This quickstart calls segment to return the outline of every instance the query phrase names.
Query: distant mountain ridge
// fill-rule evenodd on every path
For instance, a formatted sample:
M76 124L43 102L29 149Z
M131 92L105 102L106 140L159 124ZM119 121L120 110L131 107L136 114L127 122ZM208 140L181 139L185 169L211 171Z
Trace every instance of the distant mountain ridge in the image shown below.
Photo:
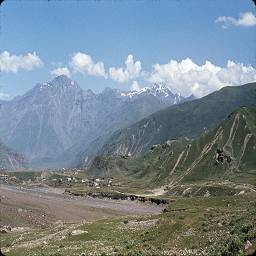
M125 93L121 93L122 96L132 98L149 95L152 95L158 98L162 101L164 102L168 102L171 105L177 104L185 101L188 99L193 100L197 98L193 95L190 95L190 96L186 98L182 96L179 94L175 94L168 88L166 84L162 83L156 83L151 87L144 87L137 91L130 91Z
M231 113L241 106L245 106L256 105L256 83L251 83L242 86L230 87L225 87L220 90L210 94L202 98L166 108L155 113L130 126L129 126L114 133L104 145L99 153L100 154L111 155L137 155L141 153L145 153L152 145L156 144L163 143L169 139L183 137L195 137L213 128L226 118Z
M33 166L54 167L61 167L73 164L80 158L81 154L94 155L95 148L99 146L91 144L100 137L100 143L104 143L107 138L116 130L125 127L158 110L187 100L185 98L173 93L164 85L157 85L138 92L123 92L119 90L107 88L102 92L97 94L90 90L83 91L76 82L62 75L47 83L40 83L23 95L17 97L10 101L2 102L0 110L0 136L5 144L18 151L23 153L31 162Z

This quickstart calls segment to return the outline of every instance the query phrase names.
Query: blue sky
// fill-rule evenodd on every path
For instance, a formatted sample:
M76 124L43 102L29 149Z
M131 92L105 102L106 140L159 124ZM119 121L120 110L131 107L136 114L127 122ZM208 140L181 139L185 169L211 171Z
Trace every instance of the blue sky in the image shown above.
M97 92L103 90L106 86L128 90L133 83L134 88L142 87L152 82L166 82L175 91L183 94L198 93L198 97L226 85L236 85L240 82L254 80L256 63L256 29L253 18L251 24L243 23L241 14L248 13L255 15L255 8L251 0L169 0L135 1L131 0L101 1L27 1L20 1L5 1L1 7L1 52L7 51L9 55L25 56L29 53L35 52L42 63L30 68L19 67L14 71L2 68L0 80L0 96L5 94L12 97L18 94L22 94L39 82L49 81L54 77L50 72L59 67L66 67L70 72L72 77L85 89L90 88ZM91 63L79 67L80 60L74 64L74 58L78 52L91 57ZM231 77L234 72L243 70L243 66L234 66L239 62L248 68L251 76L242 81L243 72L240 77ZM125 73L125 61L129 54L133 56L130 60L132 68ZM177 72L182 72L188 65L190 69L186 76L180 75L178 81L175 77ZM104 66L105 77L94 69L101 62ZM209 66L201 68L208 60L214 67ZM215 75L219 68L223 68L221 75ZM116 68L111 76L109 71L111 67ZM232 63L227 67L227 60L235 61ZM209 83L204 81L210 77L213 81ZM217 78L212 79L212 71ZM178 62L170 64L171 59ZM181 60L189 59L182 64ZM119 68L123 69L119 72L115 72ZM217 22L218 17L224 17ZM202 68L204 72L202 79ZM9 61L18 61L14 59Z

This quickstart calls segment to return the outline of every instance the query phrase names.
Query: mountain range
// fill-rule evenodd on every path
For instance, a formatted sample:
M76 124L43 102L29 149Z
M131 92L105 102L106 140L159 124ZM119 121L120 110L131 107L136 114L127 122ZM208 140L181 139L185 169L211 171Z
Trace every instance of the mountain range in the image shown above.
M151 87L147 87L137 91L133 91L125 92L115 89L106 88L103 92L97 94L90 90L83 91L76 82L63 75L57 77L50 82L44 83L40 83L23 95L17 97L10 101L0 101L0 138L7 146L24 155L30 163L30 166L43 168L50 167L63 167L75 165L83 155L84 162L94 156L114 131L123 128L136 122L158 110L165 108L171 105L194 99L193 96L185 98L177 94L173 94L164 84L156 84Z
M123 129L118 130L109 138L100 151L100 155L136 155L144 153L148 150L155 144L161 144L168 140L183 137L194 138L214 128L220 123L227 118L229 114L236 110L240 107L245 106L256 105L256 83L251 83L242 86L230 87L225 87L202 98L169 107L152 114L136 123Z
M11 154L1 154L7 156L13 156L14 161L2 161L2 165L13 168L23 166L26 158L30 167L43 168L53 168L83 166L88 166L95 156L134 156L143 155L151 149L155 144L162 144L170 140L190 140L210 131L222 122L233 112L243 106L256 105L256 83L252 83L241 86L227 87L199 99L192 96L185 98L178 94L172 93L165 84L157 84L134 91L127 92L116 89L107 88L100 93L95 93L91 90L84 90L74 81L62 75L46 83L40 83L23 95L17 97L10 101L0 101L0 135L2 152L7 152Z

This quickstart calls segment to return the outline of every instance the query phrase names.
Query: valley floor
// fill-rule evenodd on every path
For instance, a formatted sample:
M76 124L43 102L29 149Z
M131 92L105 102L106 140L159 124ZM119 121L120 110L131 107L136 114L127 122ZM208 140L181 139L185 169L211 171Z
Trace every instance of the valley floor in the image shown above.
M161 212L162 207L151 204L146 204L129 201L114 200L85 197L75 197L63 194L64 190L57 188L27 188L4 185L1 184L0 190L1 200L0 217L1 215L0 224L7 224L11 221L18 225L27 225L31 226L44 227L55 221L61 220L65 222L74 222L94 220L105 218L129 215L153 214Z
M36 188L30 189L1 185L0 220L0 225L11 224L12 230L1 235L1 247L5 256L80 256L85 255L96 256L111 255L128 256L195 255L229 256L236 255L252 255L256 248L256 196L254 192L249 192L241 195L223 196L173 197L170 203L162 213L163 207L148 203L142 203L123 200L117 200L75 197L63 194L61 189Z

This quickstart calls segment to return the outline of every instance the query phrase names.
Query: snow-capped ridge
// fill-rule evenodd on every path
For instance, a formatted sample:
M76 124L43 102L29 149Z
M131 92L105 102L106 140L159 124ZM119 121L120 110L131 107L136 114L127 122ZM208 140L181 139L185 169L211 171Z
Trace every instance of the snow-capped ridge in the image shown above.
M178 93L173 93L168 87L165 83L156 83L151 86L149 86L142 88L139 90L134 90L126 92L123 92L122 91L121 96L130 98L131 99L136 98L142 96L147 96L151 95L158 98L160 100L167 103L172 104L177 104L181 102L183 102L187 100L188 99L182 96Z
M169 87L164 83L155 83L150 86L144 87L138 90L125 91L115 88L111 88L107 87L101 92L97 93L90 89L84 90L73 80L64 75L61 75L56 77L51 81L37 84L30 92L36 91L38 95L43 97L46 95L54 95L55 98L58 95L66 95L69 91L75 94L84 95L85 99L99 97L117 99L119 98L122 101L131 101L139 99L141 97L155 97L161 102L168 105L178 104L186 101L196 99L193 95L186 97L181 96L179 93L173 93Z

